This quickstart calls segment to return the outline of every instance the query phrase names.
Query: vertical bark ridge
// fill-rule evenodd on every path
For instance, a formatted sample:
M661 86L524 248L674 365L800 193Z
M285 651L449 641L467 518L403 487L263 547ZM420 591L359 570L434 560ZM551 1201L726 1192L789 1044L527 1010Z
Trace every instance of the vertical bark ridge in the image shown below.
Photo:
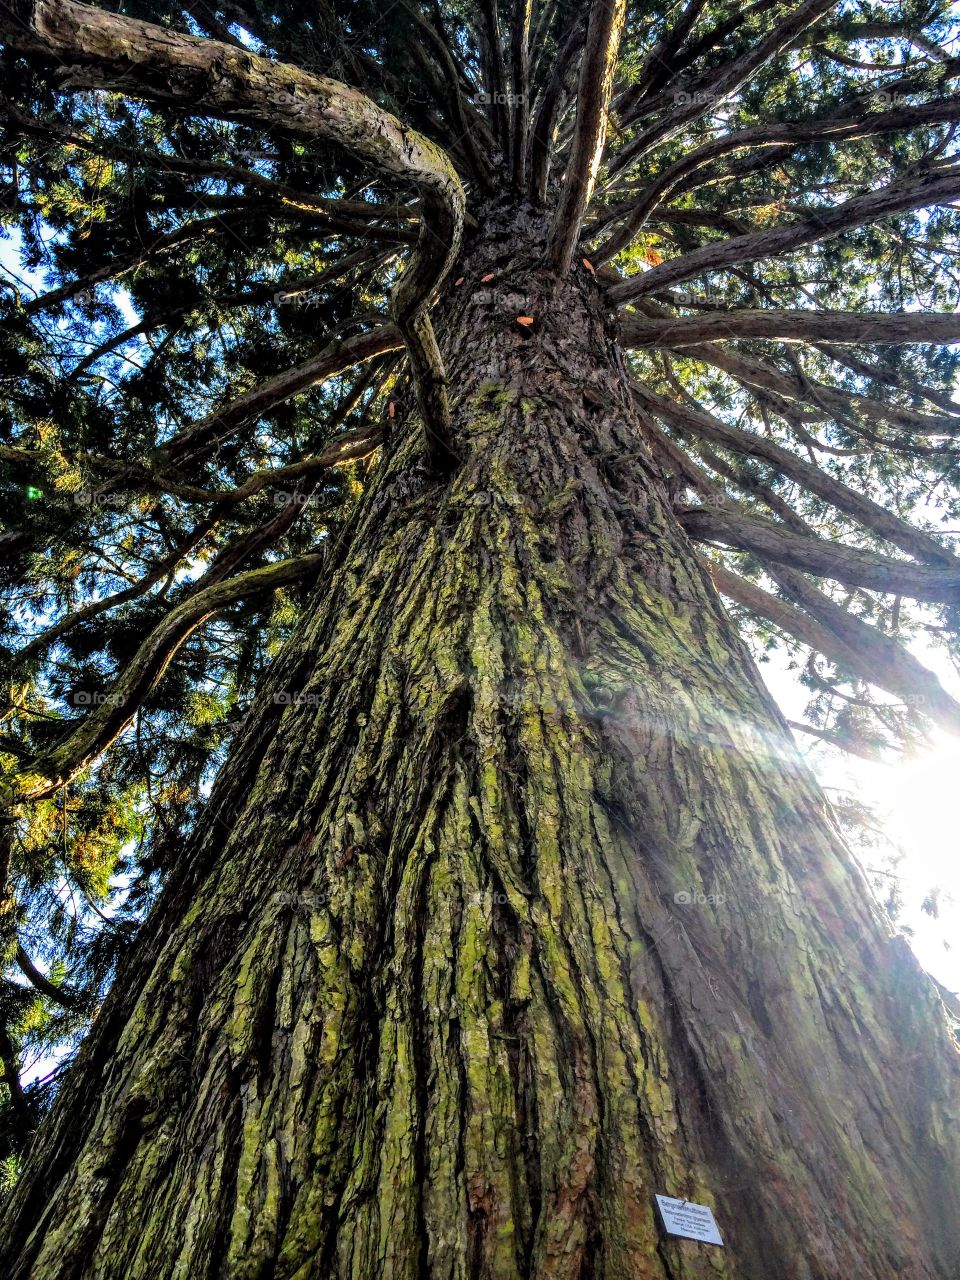
M0 1254L14 1280L123 1280L503 1277L628 1280L835 1280L839 1276L940 1280L956 1255L957 1070L936 995L903 946L889 935L757 675L670 509L660 475L641 441L611 317L586 273L558 292L542 266L546 229L535 213L484 217L485 237L463 253L464 286L441 300L460 470L443 489L418 473L416 413L399 417L397 434L296 640L266 684L179 875L105 1011L15 1194ZM727 1249L664 1237L653 1217L655 1191L715 1206Z

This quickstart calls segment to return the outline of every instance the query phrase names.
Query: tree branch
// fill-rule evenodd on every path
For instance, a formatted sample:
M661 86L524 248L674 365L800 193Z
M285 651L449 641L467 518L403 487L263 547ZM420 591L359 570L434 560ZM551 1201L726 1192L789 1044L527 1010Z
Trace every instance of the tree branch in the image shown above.
M253 122L336 143L378 169L415 183L423 194L420 237L392 293L392 313L409 352L417 396L429 440L449 443L450 421L442 364L426 309L432 293L445 276L459 248L464 212L464 192L451 162L439 148L350 86L213 41L193 38L150 23L123 17L71 0L12 0L12 8L0 11L0 32L11 49L69 65L55 76L63 89L115 89L153 101L174 103L193 113Z
M649 113L667 107L667 114L636 137L610 161L610 174L618 173L656 144L668 140L686 124L704 114L711 106L740 89L754 73L793 43L799 33L805 30L836 5L837 0L806 0L776 25L766 37L752 46L747 52L683 86L684 93L676 89L672 95L667 91L657 99L645 104Z
M808 462L768 438L731 426L703 410L679 404L635 382L632 390L642 407L656 416L676 424L681 430L720 444L742 455L760 458L771 466L920 561L953 566L960 563L954 555L931 536L902 520L868 497L845 485L813 463Z
M708 560L706 564L718 590L756 616L764 618L782 631L820 653L844 671L915 705L953 733L960 732L960 705L945 691L937 678L896 641L873 628L831 601L797 573L781 568L771 574L784 590L802 604L802 608L781 600L728 570L716 561Z
M58 986L49 980L33 963L22 946L18 943L15 956L17 966L34 987L42 994L64 1008L75 1011L83 1007L83 999L69 988Z
M592 0L579 82L574 133L561 196L554 218L547 250L548 263L560 275L569 271L598 172L606 135L607 115L627 0Z
M141 645L103 702L87 715L78 727L45 757L35 761L26 769L3 783L0 798L8 804L48 797L79 774L116 739L133 719L144 698L153 690L181 645L207 618L239 601L291 583L318 571L324 562L323 554L308 554L250 570L196 592L170 611Z
M715 507L680 508L675 514L689 535L697 541L717 543L819 576L833 579L846 585L902 595L917 600L960 605L960 561L955 569L912 564L808 535L799 535L769 520Z
M631 314L622 321L622 344L632 348L669 346L673 347L735 339L769 339L860 344L907 344L960 342L960 312L852 312L778 309L765 310L724 310L704 315L655 318Z
M675 191L685 177L730 152L752 148L775 148L781 157L806 142L815 141L834 143L927 124L950 123L960 119L960 97L853 117L832 117L807 121L774 122L738 131L707 143L685 154L645 187L642 197L618 215L625 219L620 228L592 253L595 264L607 262L629 245L657 205Z
M805 246L833 238L846 231L887 217L951 200L960 195L960 164L934 171L913 182L896 181L887 186L814 213L804 221L705 245L628 279L608 290L608 298L617 305L623 305L639 297L712 270L783 255Z

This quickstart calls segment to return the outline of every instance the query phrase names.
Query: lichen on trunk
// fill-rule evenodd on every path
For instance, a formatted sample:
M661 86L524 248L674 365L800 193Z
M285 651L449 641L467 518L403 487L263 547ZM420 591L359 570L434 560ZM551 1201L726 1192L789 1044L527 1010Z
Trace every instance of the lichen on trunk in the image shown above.
M772 702L671 510L665 483L644 442L614 324L587 270L559 285L542 267L546 228L529 209L488 209L440 304L459 469L443 484L419 469L420 425L408 404L302 627L262 690L194 838L73 1069L8 1208L0 1257L15 1280L150 1280L479 1277L838 1280L943 1280L959 1255L957 1059L933 988L882 920ZM665 1236L653 1212L656 1192L713 1206L725 1248Z

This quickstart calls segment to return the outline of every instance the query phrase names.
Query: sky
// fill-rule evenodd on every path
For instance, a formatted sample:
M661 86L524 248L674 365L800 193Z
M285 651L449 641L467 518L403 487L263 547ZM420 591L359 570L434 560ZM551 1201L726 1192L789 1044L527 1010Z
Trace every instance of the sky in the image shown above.
M896 924L912 931L908 938L923 967L951 992L960 991L960 739L935 728L927 748L914 755L875 763L835 750L797 732L795 739L830 797L845 789L873 810L879 826L891 845L890 850L877 849L875 856L859 855L862 863L899 875L903 907ZM810 694L787 667L785 656L777 654L759 670L787 718L800 721ZM960 700L960 677L940 650L911 645L911 652L937 674L947 691ZM934 890L938 890L938 917L934 918L920 906ZM901 857L894 867L887 866L884 855L897 851Z

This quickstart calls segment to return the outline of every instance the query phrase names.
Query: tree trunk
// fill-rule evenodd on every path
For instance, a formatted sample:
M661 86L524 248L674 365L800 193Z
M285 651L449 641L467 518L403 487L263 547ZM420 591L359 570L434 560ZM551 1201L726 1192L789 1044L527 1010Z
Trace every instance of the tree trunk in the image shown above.
M542 267L546 230L529 211L490 210L439 307L461 465L448 486L419 473L416 414L400 413L388 454L338 547L309 617L265 684L197 833L81 1052L8 1207L1 1259L15 1280L151 1280L484 1277L939 1280L960 1274L957 1057L937 995L902 941L890 935L760 679L677 522L637 423L612 323L586 269L558 288ZM655 1192L712 1205L726 1247L665 1236L654 1213Z

